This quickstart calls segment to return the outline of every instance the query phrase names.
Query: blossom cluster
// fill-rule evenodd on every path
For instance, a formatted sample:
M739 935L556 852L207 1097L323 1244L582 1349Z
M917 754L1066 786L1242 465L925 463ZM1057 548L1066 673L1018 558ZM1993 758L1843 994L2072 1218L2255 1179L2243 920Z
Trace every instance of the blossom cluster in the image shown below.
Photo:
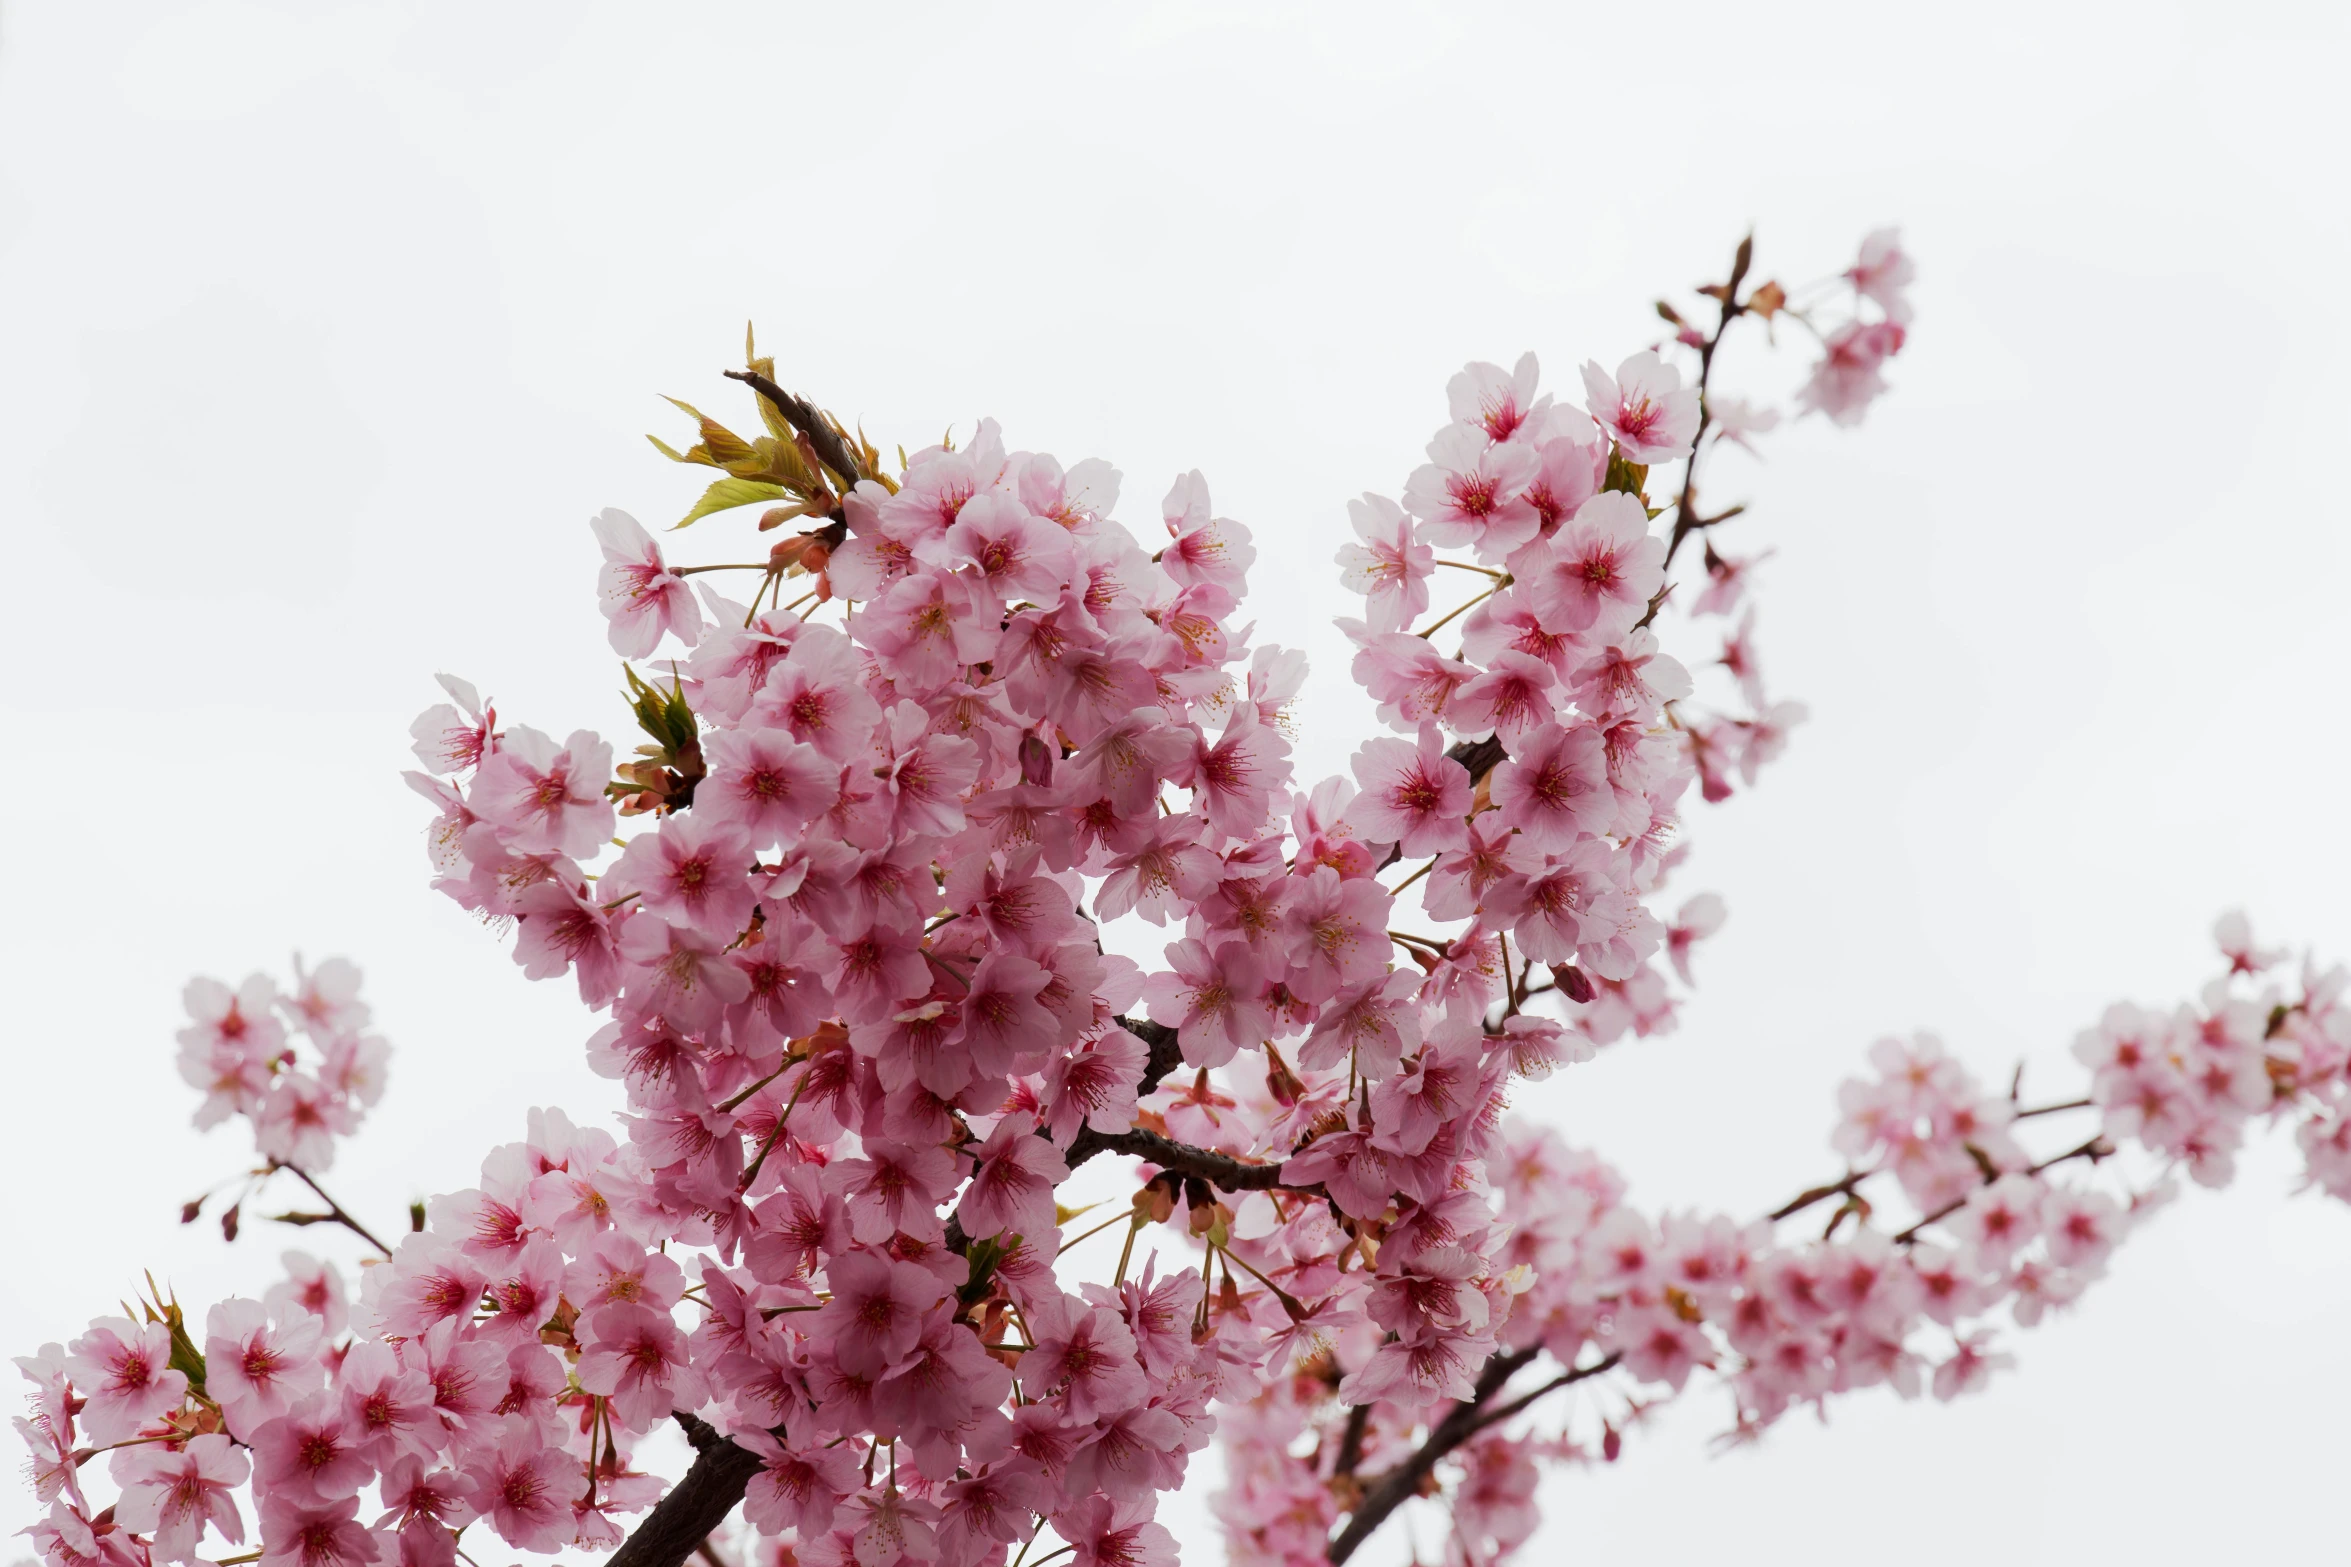
M332 1164L336 1138L355 1134L366 1111L382 1097L388 1045L366 1031L370 1011L358 1000L359 970L347 960L334 958L306 971L297 958L294 990L285 994L265 975L253 974L235 989L209 977L192 980L183 995L191 1022L178 1035L182 1079L205 1094L194 1123L204 1129L239 1115L251 1121L257 1151L273 1164L322 1172ZM306 1039L316 1059L306 1061L295 1044L296 1037Z
M1517 1428L1523 1367L1654 1401L1708 1367L1730 1387L1742 1431L1857 1386L1963 1391L1997 1362L1981 1321L2002 1305L2020 1322L2079 1292L2144 1196L2063 1187L2014 1133L2029 1111L1988 1096L1931 1042L1883 1046L1838 1135L1853 1170L1782 1214L1839 1199L1825 1239L1783 1243L1771 1223L1638 1213L1606 1166L1506 1117L1511 1086L1669 1025L1696 946L1724 922L1710 894L1660 913L1686 797L1722 798L1781 750L1801 708L1766 700L1746 618L1717 659L1745 704L1738 717L1706 713L1660 618L1740 609L1752 563L1720 556L1695 502L1698 453L1769 429L1773 416L1707 393L1720 335L1738 316L1797 313L1775 283L1742 292L1743 246L1714 329L1582 371L1577 401L1542 392L1537 361L1469 366L1449 384L1447 418L1397 496L1364 495L1340 567L1364 600L1353 668L1391 732L1363 742L1346 778L1293 779L1289 714L1305 665L1235 624L1255 549L1193 471L1167 490L1152 548L1117 521L1118 473L1009 447L993 422L884 472L875 453L750 367L770 435L747 443L708 420L688 460L791 474L789 516L823 520L748 566L680 566L625 513L598 516L600 606L629 671L639 746L507 722L463 680L413 728L438 889L504 930L527 977L568 980L600 1018L586 1055L627 1097L618 1137L546 1109L390 1247L334 1205L330 1216L379 1247L351 1308L313 1263L268 1299L210 1306L201 1337L167 1300L24 1362L51 1567L191 1562L208 1527L241 1542L249 1490L264 1567L450 1567L469 1528L531 1553L617 1545L666 1487L636 1465L648 1432L684 1425L708 1490L733 1472L747 1526L811 1565L998 1564L1051 1530L1084 1567L1173 1563L1155 1505L1220 1429L1230 1447L1237 1560L1336 1560L1433 1475L1448 1482L1461 1555L1491 1561L1531 1533L1534 1460L1581 1449ZM2302 1110L2315 1179L2351 1186L2336 979L2149 1023L2092 1063L2107 1130L2066 1159L2100 1160L2127 1139L2215 1178L2248 1118ZM251 1114L265 1158L310 1180L381 1082L349 965L325 965L282 1003L265 983L192 986L182 1065L213 1118ZM1887 232L1847 275L1856 308L1798 401L1842 423L1865 407L1904 331L1909 263ZM1064 1256L1062 1183L1102 1154L1141 1160L1116 1269ZM1882 1234L1861 1188L1898 1183L1922 1222ZM1473 597L1424 625L1439 567L1476 579ZM78 1474L104 1448L122 1497L94 1510ZM1669 570L1699 534L1705 586L1678 604ZM1131 918L1161 955L1146 972L1105 931ZM759 572L747 603L687 579L727 569ZM316 1070L291 1057L281 1014L318 1044Z
M1509 1123L1486 1167L1488 1186L1456 1197L1473 1222L1465 1239L1523 1282L1499 1332L1478 1348L1566 1367L1550 1384L1589 1382L1583 1408L1559 1427L1511 1421L1507 1404L1479 1415L1456 1450L1448 1513L1461 1560L1495 1561L1526 1540L1537 1518L1530 1501L1538 1459L1613 1460L1625 1429L1702 1374L1730 1396L1732 1437L1748 1440L1789 1411L1871 1387L1950 1400L2012 1362L1995 1337L1999 1315L2026 1329L2080 1297L2130 1230L2171 1195L2173 1170L2217 1186L2234 1173L2226 1155L2252 1119L2295 1122L2316 1183L2343 1197L2334 1145L2351 1042L2351 968L2308 966L2292 981L2269 976L2282 955L2255 949L2235 914L2216 930L2228 969L2193 1003L2165 1012L2118 1005L2075 1046L2094 1075L2089 1097L2038 1107L1986 1090L1930 1036L1883 1040L1870 1051L1871 1075L1844 1084L1833 1142L1849 1169L1761 1218L1638 1209L1614 1170L1542 1126ZM1321 1562L1331 1527L1361 1488L1352 1475L1390 1472L1413 1452L1425 1415L1413 1401L1373 1402L1339 1369L1380 1355L1377 1321L1340 1335L1223 1421L1233 1483L1221 1506L1236 1564ZM2039 1118L2093 1113L2101 1128L2076 1146L2037 1156L2028 1146ZM1290 1226L1251 1260L1276 1280L1300 1264ZM1227 1118L1278 1118L1279 1106L1263 1093L1244 1097ZM1444 1290L1443 1270L1420 1267L1411 1289ZM1826 1210L1826 1230L1806 1236L1797 1225Z

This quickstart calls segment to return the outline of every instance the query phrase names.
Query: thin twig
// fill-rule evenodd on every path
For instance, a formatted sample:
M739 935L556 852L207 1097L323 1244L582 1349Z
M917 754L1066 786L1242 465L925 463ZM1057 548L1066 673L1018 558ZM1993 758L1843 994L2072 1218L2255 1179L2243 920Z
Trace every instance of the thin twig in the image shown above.
M394 1256L394 1250L351 1215L304 1170L292 1164L281 1164L277 1166L293 1173L327 1206L331 1218L365 1240L387 1258Z
M1849 1171L1840 1180L1815 1186L1799 1194L1766 1216L1769 1221L1778 1222L1833 1196L1852 1196L1860 1182L1877 1172L1873 1171Z
M2086 1097L2073 1100L2019 1109L2013 1118L2019 1120L2080 1109L2095 1107L2095 1101Z
M1676 518L1664 563L1667 569L1687 536L1702 527L1695 517L1696 480L1701 446L1712 419L1707 399L1712 363L1729 324L1747 311L1737 292L1751 262L1752 233L1739 245L1732 272L1717 301L1719 313L1716 328L1700 347L1700 368L1697 381L1700 415L1685 468L1683 484L1676 506Z
M724 371L726 377L744 382L777 408L782 417L806 438L819 460L847 485L871 477L827 419L807 401L787 392L759 371Z
M1451 611L1429 626L1412 634L1425 640L1452 621L1492 596L1508 579L1497 579L1496 586L1480 593Z
M1331 1564L1343 1563L1405 1501L1417 1494L1423 1481L1439 1461L1490 1424L1520 1412L1539 1397L1558 1388L1603 1373L1618 1362L1614 1354L1588 1367L1574 1368L1538 1390L1494 1411L1484 1407L1508 1382L1513 1375L1538 1356L1539 1348L1498 1352L1486 1362L1468 1400L1457 1404L1429 1433L1419 1448L1408 1458L1373 1481L1344 1529L1329 1544L1326 1555Z
M2028 1167L2024 1174L2036 1175L2053 1166L2085 1157L2094 1163L2110 1155L2114 1151L2101 1136L2094 1136L2074 1148ZM1909 1245L1916 1241L1921 1231L1965 1206L1968 1199L1961 1197L1943 1205L1892 1237L1896 1244Z

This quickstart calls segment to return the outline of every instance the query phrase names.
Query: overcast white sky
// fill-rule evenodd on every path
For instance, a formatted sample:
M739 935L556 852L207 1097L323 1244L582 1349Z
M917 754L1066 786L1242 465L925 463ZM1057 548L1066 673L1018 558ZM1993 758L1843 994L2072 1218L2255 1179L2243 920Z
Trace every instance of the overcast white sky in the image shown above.
M1302 770L1337 770L1361 733L1330 564L1351 494L1401 487L1461 361L1541 353L1551 385L1652 338L1651 298L1707 278L1752 221L1764 270L1795 282L1839 267L1868 227L1898 221L1920 260L1919 320L1892 397L1859 433L1799 425L1713 491L1756 503L1726 547L1775 545L1759 622L1771 686L1815 713L1759 792L1697 819L1688 888L1720 889L1733 911L1680 1035L1623 1047L1526 1101L1624 1168L1642 1201L1753 1212L1838 1167L1825 1142L1835 1087L1882 1032L1932 1027L1984 1075L2070 1088L2066 1043L2111 998L2169 1002L2202 982L2213 915L2242 904L2266 933L2351 958L2344 739L2345 393L2344 12L2315 5L1046 6L47 4L0 6L0 480L17 670L5 685L18 883L7 903L0 1344L14 1354L67 1334L153 1269L197 1303L270 1278L279 1237L171 1222L243 1150L193 1133L169 1049L182 979L342 951L361 961L395 1053L391 1094L333 1184L387 1224L411 1196L458 1186L533 1103L610 1107L580 1059L585 1016L425 886L420 806L401 785L406 725L444 667L478 680L512 722L619 728L584 519L607 504L667 522L699 488L641 439L680 428L658 391L748 418L727 382L749 316L789 382L910 450L992 413L1014 444L1118 463L1135 523L1185 467L1259 537L1258 635L1313 653ZM1963 1406L1860 1397L1727 1458L1708 1453L1722 1406L1702 1399L1630 1441L1616 1469L1552 1478L1535 1555L1942 1563L2303 1559L2338 1550L2351 1209L2300 1195L2281 1139L2224 1195L2193 1193L2138 1238L2068 1320L2011 1339L2020 1367ZM1169 1511L1193 1561L1216 1561L1207 1467ZM1739 349L1724 384L1774 396L1796 368ZM687 536L686 558L722 559L747 524L718 520Z

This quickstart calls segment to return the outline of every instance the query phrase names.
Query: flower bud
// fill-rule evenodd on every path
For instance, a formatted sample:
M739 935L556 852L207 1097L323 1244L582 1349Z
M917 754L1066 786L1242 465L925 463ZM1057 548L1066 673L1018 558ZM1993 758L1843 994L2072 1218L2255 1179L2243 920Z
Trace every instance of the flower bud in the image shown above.
M1031 733L1023 736L1019 748L1019 760L1023 781L1031 786L1048 787L1052 780L1055 757L1052 748L1037 734Z

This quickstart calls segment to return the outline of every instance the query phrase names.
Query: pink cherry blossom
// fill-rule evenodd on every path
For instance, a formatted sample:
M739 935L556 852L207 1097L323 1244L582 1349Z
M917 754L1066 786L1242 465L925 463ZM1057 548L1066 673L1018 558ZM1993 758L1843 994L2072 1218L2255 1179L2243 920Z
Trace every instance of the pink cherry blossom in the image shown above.
M810 746L796 742L784 730L734 730L710 736L703 746L708 773L695 790L694 815L738 828L750 850L766 850L790 839L810 821L824 814L840 796L839 768Z
M1134 1407L1146 1399L1150 1386L1137 1362L1134 1338L1117 1312L1072 1301L1068 1296L1053 1294L1038 1302L1031 1313L1035 1346L1022 1357L1023 1381L1043 1391L1058 1391L1072 1415L1081 1420L1092 1420Z
M1099 1493L1055 1518L1056 1531L1073 1545L1072 1567L1176 1567L1179 1560L1175 1538L1162 1526L1152 1520L1152 1501L1147 1495L1115 1502Z
M348 1296L338 1268L301 1250L288 1250L280 1257L287 1272L286 1280L271 1288L264 1301L271 1316L290 1328L297 1327L294 1314L300 1312L316 1319L322 1334L330 1338L343 1332L348 1320Z
M204 1347L208 1395L218 1403L231 1433L246 1441L261 1424L289 1411L298 1397L320 1386L322 1369L317 1358L324 1326L319 1318L298 1309L291 1319L272 1325L267 1309L255 1301L231 1299L212 1306L207 1314Z
M1342 546L1337 555L1344 587L1367 596L1366 619L1375 632L1407 629L1429 606L1429 577L1433 574L1434 549L1416 540L1412 521L1394 501L1367 492L1360 500L1348 502L1349 519L1361 543Z
M257 1475L270 1489L315 1504L353 1496L374 1471L361 1447L363 1435L339 1397L339 1388L305 1394L288 1413L264 1423L255 1432L251 1443Z
M160 1322L136 1324L121 1316L93 1320L87 1333L68 1344L67 1368L86 1402L79 1417L87 1436L101 1444L119 1442L134 1436L147 1421L178 1406L187 1389L187 1376L170 1366L171 1348L168 1329Z
M1595 362L1586 362L1582 372L1590 413L1618 444L1627 460L1641 465L1668 462L1684 454L1695 438L1700 416L1700 394L1695 388L1683 389L1680 374L1647 350L1623 360L1613 378Z
M381 1559L385 1548L376 1536L357 1521L358 1497L350 1495L314 1502L295 1497L274 1496L261 1508L261 1563L268 1567L364 1567Z
M412 723L413 751L429 773L450 774L471 770L496 746L496 711L482 701L471 683L443 673L435 679L452 698L454 705L444 703L428 710Z
M833 1297L812 1320L811 1340L828 1348L834 1360L847 1373L874 1378L911 1353L921 1336L922 1316L944 1291L937 1278L914 1263L894 1261L874 1251L853 1250L840 1253L827 1269Z
M1487 671L1463 685L1453 698L1447 718L1456 731L1470 737L1498 736L1506 746L1521 743L1529 730L1552 719L1557 707L1556 678L1550 666L1538 659L1512 650L1493 654Z
M152 1536L154 1557L169 1562L193 1562L208 1525L230 1543L244 1542L244 1524L232 1492L249 1478L250 1463L224 1434L194 1436L180 1449L155 1446L122 1449L114 1467L123 1492L115 1508L115 1521L124 1528Z
M1852 281L1858 292L1878 305L1889 321L1905 325L1912 317L1905 291L1915 278L1915 263L1903 248L1899 228L1887 227L1872 231L1862 242L1857 262L1843 274Z
M676 1408L693 1408L706 1395L703 1377L688 1361L685 1341L666 1311L624 1300L603 1305L583 1315L581 1337L582 1353L576 1372L582 1388L607 1398L615 1414L629 1429L644 1430Z
M1265 981L1260 963L1243 942L1225 942L1213 947L1189 938L1171 945L1165 953L1172 972L1150 976L1143 995L1153 1021L1176 1028L1186 1061L1208 1068L1229 1061L1238 1050L1255 1045L1272 1032L1272 1016L1263 999Z
M1042 1234L1053 1225L1054 1189L1069 1176L1067 1165L1051 1143L1034 1135L1034 1120L1026 1115L1005 1115L980 1145L970 1151L977 1167L957 1209L966 1233L975 1237Z
M701 616L685 580L668 570L659 548L632 516L607 508L590 522L607 562L598 577L600 608L608 621L611 646L625 658L649 657L666 632L691 648L701 631Z
M1449 412L1455 423L1477 427L1491 442L1506 442L1516 438L1529 421L1540 416L1549 399L1535 400L1539 369L1535 354L1523 354L1509 373L1490 363L1473 362L1452 377L1447 386Z
M1207 485L1197 469L1178 477L1163 503L1163 514L1170 542L1159 558L1160 569L1181 588L1207 584L1237 594L1256 555L1249 530L1236 522L1211 516Z
M1423 725L1417 743L1384 738L1367 741L1357 752L1351 765L1362 791L1348 807L1349 820L1370 840L1395 844L1405 855L1426 856L1464 844L1471 791L1468 772L1447 756L1433 726Z
M994 597L1009 599L1043 599L1057 594L1074 569L1075 553L1067 530L1028 511L1016 498L998 494L981 494L964 504L943 542L946 560L973 565Z
M1523 444L1494 444L1476 427L1454 423L1441 430L1428 446L1429 463L1415 470L1406 485L1403 507L1419 520L1425 537L1436 546L1471 548L1484 558L1500 559L1536 535L1541 518L1526 492L1542 466L1535 452Z
M1639 620L1663 582L1664 542L1651 534L1648 516L1636 497L1609 490L1587 500L1554 536L1513 557L1512 569L1537 617L1550 629L1604 639L1622 634Z
M1588 727L1562 728L1554 724L1537 730L1519 753L1497 766L1493 775L1492 796L1505 821L1518 829L1531 847L1553 851L1569 848L1578 838L1604 830L1615 812L1614 796L1608 787L1605 749L1597 733Z
M583 730L573 733L561 748L535 729L518 725L503 734L499 751L480 768L469 800L473 810L515 850L591 857L610 836L614 815L602 789L612 770L612 747Z
M503 1439L467 1471L469 1486L466 1499L499 1538L518 1549L549 1553L571 1542L576 1532L570 1503L580 1476L576 1463L559 1448L541 1446L526 1425L512 1425Z
M635 894L645 908L670 921L724 939L731 939L749 917L755 897L744 872L751 858L743 833L723 811L715 815L698 810L664 820L658 829L634 837L609 874L614 897Z
M1903 326L1889 320L1869 323L1852 321L1827 337L1824 356L1796 397L1805 410L1821 412L1838 425L1857 425L1875 399L1887 390L1881 372L1884 362L1900 350L1906 338Z

